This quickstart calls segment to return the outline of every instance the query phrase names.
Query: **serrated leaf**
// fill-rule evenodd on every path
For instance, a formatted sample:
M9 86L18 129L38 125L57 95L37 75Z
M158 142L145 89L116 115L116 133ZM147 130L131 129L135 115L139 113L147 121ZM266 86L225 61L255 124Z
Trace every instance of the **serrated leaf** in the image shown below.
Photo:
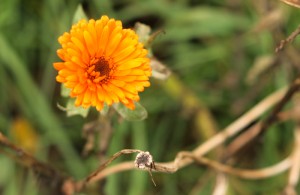
M150 26L146 25L142 23L137 22L135 25L134 29L139 38L139 41L145 44L148 40L150 36L151 29Z
M151 58L150 64L152 69L152 77L157 78L155 79L166 80L171 74L170 68L169 70L166 65L165 65L161 62L158 60L154 58Z
M144 120L148 115L147 110L140 104L136 102L135 103L135 109L133 110L131 110L124 105L120 103L118 104L114 104L113 106L116 111L126 120L131 121L137 121Z
M65 87L64 84L61 84L61 92L60 92L62 97L69 97L71 89L70 91L70 89Z
M75 105L75 100L73 97L72 99L70 98L67 102L66 106L66 110L67 114L68 117L76 115L80 115L85 118L86 117L87 117L89 110L89 108L77 107Z
M77 8L74 14L72 22L74 23L72 24L74 24L81 20L81 19L85 19L88 20L88 18L86 14L83 9L82 5L80 3L77 7Z

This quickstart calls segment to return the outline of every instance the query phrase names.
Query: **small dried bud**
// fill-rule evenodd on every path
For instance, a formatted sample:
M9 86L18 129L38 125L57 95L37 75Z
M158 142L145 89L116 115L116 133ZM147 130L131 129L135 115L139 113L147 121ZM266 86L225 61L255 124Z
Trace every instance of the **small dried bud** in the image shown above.
M135 162L134 162L136 167L140 169L145 169L146 167L151 168L152 168L153 164L153 159L150 153L148 152L140 152L136 157Z

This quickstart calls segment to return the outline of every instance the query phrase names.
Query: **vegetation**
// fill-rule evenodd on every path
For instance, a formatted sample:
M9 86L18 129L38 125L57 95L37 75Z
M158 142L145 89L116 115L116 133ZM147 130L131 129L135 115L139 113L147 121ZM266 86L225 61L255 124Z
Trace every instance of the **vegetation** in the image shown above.
M233 195L244 194L295 194L300 191L298 182L300 150L299 103L299 71L300 67L298 27L300 23L300 15L299 8L288 5L280 1L194 0L127 0L122 1L98 0L85 1L57 0L34 1L3 0L0 7L0 162L0 194L8 195L23 194L70 194L74 191L79 194L222 194ZM153 68L160 76L154 75L150 80L151 85L140 94L140 112L129 116L139 118L139 114L145 115L143 107L148 111L148 117L143 120L127 120L128 112L123 113L115 106L102 115L94 108L90 109L86 117L75 115L68 116L64 110L68 100L61 95L61 85L54 80L57 74L52 63L60 61L55 51L60 47L57 38L71 28L80 3L87 17L97 19L104 15L120 20L125 28L134 28L137 21L151 27L149 47L152 62L163 69ZM155 166L142 171L134 168L133 162L129 165L123 162L134 161L136 150L149 151L153 158ZM117 171L97 179L93 174L107 160L116 153L121 154L116 160L102 168L107 169L122 165L125 171ZM96 180L85 185L81 182L87 177ZM229 129L232 134L217 134ZM261 168L273 168L267 173ZM166 165L159 162L177 162ZM250 109L259 108L249 114ZM122 149L136 149L128 152ZM221 135L217 139L214 135Z

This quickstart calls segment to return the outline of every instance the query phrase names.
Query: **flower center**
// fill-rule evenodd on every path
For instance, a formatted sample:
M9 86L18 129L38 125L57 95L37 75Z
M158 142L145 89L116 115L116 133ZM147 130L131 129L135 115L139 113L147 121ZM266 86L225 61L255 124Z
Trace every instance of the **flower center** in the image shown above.
M95 65L95 69L93 69L97 72L99 72L101 77L103 76L107 76L105 77L109 76L109 75L111 68L109 66L109 62L103 58L101 58L93 65Z
M114 69L110 62L103 57L99 57L101 58L93 58L91 61L90 65L86 70L86 75L89 80L95 83L99 83L99 82L103 83L107 82L110 78L110 72Z

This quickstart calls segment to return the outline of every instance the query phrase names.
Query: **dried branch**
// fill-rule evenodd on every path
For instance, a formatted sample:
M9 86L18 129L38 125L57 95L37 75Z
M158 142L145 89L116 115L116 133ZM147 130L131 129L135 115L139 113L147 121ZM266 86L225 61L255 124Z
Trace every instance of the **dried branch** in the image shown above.
M211 160L207 158L195 156L193 153L189 152L179 152L175 161L179 159L185 158L189 158L202 165L205 165L218 171L221 172L236 176L247 179L258 179L267 178L276 175L285 171L291 166L291 156L290 156L278 163L272 166L266 168L254 170L246 169L234 168L230 166L222 164L216 161ZM158 166L156 163L156 167Z
M300 33L300 26L292 32L288 37L289 38L287 38L283 40L281 40L280 44L276 47L275 52L277 52L281 51L286 44L294 40Z
M289 5L296 7L296 8L300 8L300 1L298 0L280 0L283 2Z
M207 166L219 172L225 173L248 179L257 179L269 177L280 173L288 169L291 165L291 157L289 157L277 164L264 169L252 170L234 168L203 157L207 153L223 143L229 138L235 135L241 131L273 106L276 105L272 113L266 119L263 123L258 123L258 127L261 131L276 121L279 112L285 104L299 88L300 84L298 78L287 91L285 88L275 92L266 98L222 131L211 138L190 152L179 152L174 161L165 163L146 163L145 166L140 166L147 170L165 173L173 173L182 168L194 162ZM108 175L118 172L131 169L135 167L133 162L122 163L113 167L107 168L108 165L114 160L122 155L134 153L141 153L144 151L133 149L125 149L115 154L97 169L83 180L78 182L75 182L62 176L49 166L39 162L23 151L9 142L7 140L1 133L0 135L0 143L10 149L14 151L16 158L34 170L38 167L41 167L38 171L52 178L59 177L60 181L64 181L63 189L66 194L71 194L75 191L81 191L86 184L101 180Z
M284 96L286 92L286 88L277 91L267 97L259 103L256 105L249 111L243 115L220 132L196 148L193 152L196 156L202 156L221 144L225 142L224 141L240 132L241 131L247 126L258 118L265 112L280 101ZM192 161L188 161L181 165L182 167L188 165Z
M226 194L229 184L228 185L228 180L225 174L221 173L218 173L216 177L216 183L212 193L212 195L217 195Z
M271 107L280 102L286 93L286 89L281 89L266 98L245 114L221 132L217 134L207 141L191 152L179 152L177 157L173 162L163 163L153 163L153 167L146 166L147 170L168 173L173 173L185 166L186 166L194 162L210 167L220 172L226 173L245 178L254 178L252 179L268 177L283 171L287 169L290 165L290 160L287 159L278 164L262 170L250 170L236 169L202 157L205 154L221 144L226 140L239 132L248 125L259 117ZM63 189L66 194L73 194L70 192L80 191L84 188L86 184L98 181L110 174L126 170L132 169L135 167L133 162L129 163L122 163L110 168L106 168L112 161L124 154L139 153L144 152L140 150L135 150L125 149L115 154L103 164L95 171L81 181L75 182L69 179L63 178L60 180L64 181ZM14 148L16 153L21 150L18 148L11 145L8 148ZM5 140L0 140L2 144L6 143ZM48 171L48 166L44 169ZM32 162L36 162L36 160L32 160ZM54 175L49 175L50 178ZM32 165L35 163L29 163ZM27 153L25 156L28 157Z
M284 96L278 103L275 107L270 115L264 120L261 128L261 132L262 132L268 128L271 124L277 120L277 115L282 109L285 105L291 98L300 88L300 76L298 76L291 85L288 90L285 94Z
M246 179L261 179L270 177L281 173L287 170L291 166L292 162L292 155L278 163L269 167L255 170L247 169L234 168L230 166L222 164L216 161L203 157L199 157L195 156L192 152L182 151L184 152L179 152L172 165L163 163L155 163L155 167L151 167L153 171L164 173L174 173L179 170L179 166L181 161L183 161L187 158L201 165L207 166L217 171ZM125 162L106 169L101 172L97 172L101 169L97 170L95 175L89 175L90 179L85 181L89 183L100 180L113 173L132 169L135 167L133 161ZM100 167L105 167L114 159L125 153L122 150L114 155L103 165ZM130 151L140 151L138 150L127 150Z
M88 176L87 176L85 180L84 178L84 183L87 183L95 181L97 179L97 175L104 169L113 161L122 155L126 154L139 153L143 152L144 151L133 149L124 149L116 153L104 163L95 171Z
M226 154L224 155L224 159L228 159L229 157L234 155L236 153L242 148L249 143L257 136L259 135L262 129L262 122L258 122L252 126L248 129L242 133L237 137L227 146L226 150ZM292 117L291 111L286 111L277 114L277 122L283 122L293 118Z
M230 144L227 148L228 149L225 158L227 158L235 153L252 140L256 137L261 134L272 124L277 121L284 121L291 118L292 115L290 114L285 113L285 114L280 113L280 112L284 106L299 89L300 87L300 81L299 76L291 85L285 94L282 98L276 105L272 112L266 119L261 122L259 122L253 126L243 133Z
M52 190L57 191L59 192L63 181L67 179L67 177L63 175L52 167L51 165L41 162L26 152L22 149L12 143L0 132L0 146L4 146L0 148L0 153L2 153L24 166L29 168L32 169L39 179L39 181L43 183L45 185L49 185L49 180L52 187L53 187Z
M289 195L295 195L297 194L296 189L295 189L299 180L300 168L300 160L299 162L300 156L300 126L298 125L294 132L295 136L295 141L294 150L291 158L292 164L289 172L288 183L284 191L284 194Z
M177 170L194 162L195 158L199 158L208 152L221 144L226 140L241 131L241 130L259 117L271 107L280 101L284 96L286 92L285 88L277 91L266 98L254 107L248 112L242 116L222 131L214 136L210 139L199 146L199 147L192 151L193 157L180 159L180 161L177 157L174 161L165 163L155 163L155 168L152 169L155 171L167 173L173 173L177 171ZM127 154L137 152L142 152L139 150L122 150L116 154L102 165L94 172L87 177L84 181L84 183L88 183L100 180L109 174L115 173L121 171L129 170L135 168L133 163L131 167L128 162L113 166L115 167L105 169L109 163L123 154Z

